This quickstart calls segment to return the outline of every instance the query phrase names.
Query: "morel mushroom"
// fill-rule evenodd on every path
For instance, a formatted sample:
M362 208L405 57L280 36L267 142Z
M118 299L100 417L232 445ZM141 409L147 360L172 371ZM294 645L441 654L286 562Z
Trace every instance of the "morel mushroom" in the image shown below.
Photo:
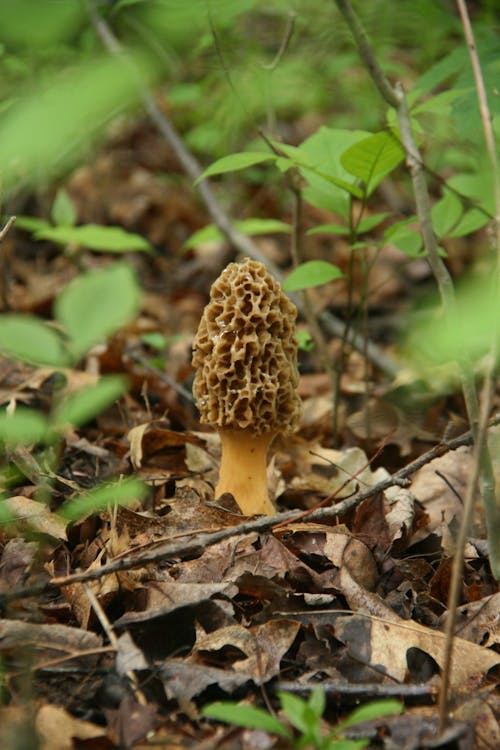
M267 272L263 264L246 258L241 264L230 263L211 287L209 302L205 308L194 343L192 365L197 368L193 389L202 422L216 426L220 432L222 453L218 484L215 493L217 497L230 492L244 515L273 514L275 509L268 492L266 465L268 448L277 434L288 434L296 429L301 413L301 401L295 390L298 383L297 350L295 331L296 308L283 292L280 286Z

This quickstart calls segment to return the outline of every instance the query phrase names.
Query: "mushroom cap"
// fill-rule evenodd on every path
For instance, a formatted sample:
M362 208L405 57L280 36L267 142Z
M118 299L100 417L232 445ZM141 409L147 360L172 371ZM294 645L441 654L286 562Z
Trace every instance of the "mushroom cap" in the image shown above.
M204 310L194 342L192 363L197 369L193 385L201 422L228 429L250 429L257 435L270 432L287 434L296 429L301 416L301 401L295 390L299 379L297 365L297 342L295 336L296 307L283 292L280 285L268 273L264 265L246 258L242 263L230 263L212 285L209 302Z

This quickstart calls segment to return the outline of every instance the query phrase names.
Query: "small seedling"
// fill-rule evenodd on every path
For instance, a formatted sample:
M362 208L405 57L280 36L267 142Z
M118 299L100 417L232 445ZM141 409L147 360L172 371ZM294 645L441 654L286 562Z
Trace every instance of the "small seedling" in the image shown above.
M218 702L209 704L203 708L202 713L205 717L242 727L261 730L284 738L296 749L309 748L316 750L357 750L368 746L369 739L352 740L344 738L345 730L363 722L376 720L388 715L402 713L403 705L397 700L385 700L369 703L355 710L329 733L324 735L322 730L321 721L326 705L325 692L318 686L311 691L307 701L291 693L282 692L278 693L281 705L281 711L285 718L279 719L263 709L233 702Z

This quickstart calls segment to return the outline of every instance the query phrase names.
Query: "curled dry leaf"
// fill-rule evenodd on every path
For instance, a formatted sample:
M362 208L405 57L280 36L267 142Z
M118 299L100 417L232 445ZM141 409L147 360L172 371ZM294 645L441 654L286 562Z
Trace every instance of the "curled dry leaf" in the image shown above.
M95 634L73 627L56 624L49 625L29 623L18 620L6 620L0 620L0 654L8 652L31 650L31 666L34 667L38 664L53 659L67 659L71 657L71 663L77 663L77 660L82 659L87 667L93 662L92 657L88 655L88 651L98 650L102 645L102 639Z
M75 740L85 741L106 737L106 730L102 727L89 722L73 717L62 706L44 705L38 710L35 720L35 728L41 740L40 750L73 750Z
M245 658L237 657L231 665L234 671L244 674L258 684L262 684L279 674L281 659L291 646L297 634L300 627L299 623L288 619L275 619L264 624L248 628L238 625L231 625L201 636L197 638L190 660L203 661L205 654L213 654L228 648L233 654L237 650L247 657Z
M162 663L158 668L158 672L168 699L175 698L181 701L189 701L195 696L200 694L208 687L214 685L230 694L249 681L248 675L242 673L191 662L178 658L171 658Z
M466 447L459 447L458 449L435 459L418 470L414 475L410 491L423 506L429 517L428 523L416 532L409 541L410 546L435 532L440 537L455 518L460 518L462 513L462 501L458 498L464 498L469 477L471 473L472 459L470 448ZM474 517L473 536L484 537L483 510L478 503Z
M377 567L373 555L366 545L351 535L346 526L340 525L334 527L320 524L304 523L295 523L276 529L275 533L278 538L282 538L287 548L298 554L312 554L321 555L325 557L340 569L343 564L348 564L351 573L362 586L369 590L373 588L378 576Z
M45 504L20 495L4 499L3 503L16 518L16 525L28 531L34 531L45 534L59 540L67 540L67 534L66 532L67 522L63 521L57 514L51 512Z
M500 644L500 592L476 601L468 603L458 608L457 615L456 633L459 637L483 646L491 646ZM445 620L446 615L441 619Z

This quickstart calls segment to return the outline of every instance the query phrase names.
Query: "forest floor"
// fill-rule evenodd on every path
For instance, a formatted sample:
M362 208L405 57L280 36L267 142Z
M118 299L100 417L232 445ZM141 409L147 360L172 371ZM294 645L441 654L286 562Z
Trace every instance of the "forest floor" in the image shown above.
M78 222L117 225L146 236L157 252L126 254L142 284L141 310L137 318L64 374L64 389L77 390L100 374L125 373L131 386L127 395L85 426L68 431L51 473L37 449L10 449L6 462L18 468L18 480L9 489L9 506L19 520L0 529L0 591L3 607L0 629L0 747L50 750L165 747L244 749L291 747L291 740L258 729L238 728L202 717L201 707L216 700L243 701L281 715L278 692L307 697L312 687L322 685L327 702L320 729L326 733L360 704L380 698L400 698L405 711L345 730L345 739L367 738L372 748L481 748L500 748L498 677L500 592L489 568L483 513L478 501L467 545L450 680L451 714L443 735L438 733L438 696L442 670L450 577L456 535L472 460L468 425L460 395L427 390L403 369L394 382L361 353L351 349L343 362L334 436L331 383L315 350L298 352L303 418L297 434L274 441L268 475L280 518L242 518L235 507L213 501L220 450L217 433L200 424L192 397L191 346L212 282L236 253L222 240L183 251L183 243L210 219L169 148L147 123L134 123L119 130L92 160L69 176L63 185L77 208ZM110 254L83 252L77 258L14 227L3 241L2 293L5 309L50 318L55 295L82 269L105 267L116 260ZM398 363L396 345L414 299L433 284L426 262L409 260L388 246L378 253L370 275L367 332L377 349ZM147 499L64 523L56 512L63 502L117 476L141 477L150 487ZM31 404L48 411L61 381L57 371L1 359L0 392L2 405ZM238 180L230 211L235 214L290 220L288 203L272 186L255 186ZM332 260L347 272L350 250L345 239L331 239L309 236L304 256ZM318 308L345 317L346 281L338 280L313 291ZM264 256L286 273L290 268L288 236L273 235L254 240ZM462 240L453 253L453 272L458 276L471 260L473 250ZM45 215L48 206L33 196L22 209L24 214ZM317 210L305 208L305 228L326 220ZM326 342L332 361L339 361L341 343L333 337ZM151 334L164 336L164 350L156 349ZM380 199L382 211L394 197L388 189Z

